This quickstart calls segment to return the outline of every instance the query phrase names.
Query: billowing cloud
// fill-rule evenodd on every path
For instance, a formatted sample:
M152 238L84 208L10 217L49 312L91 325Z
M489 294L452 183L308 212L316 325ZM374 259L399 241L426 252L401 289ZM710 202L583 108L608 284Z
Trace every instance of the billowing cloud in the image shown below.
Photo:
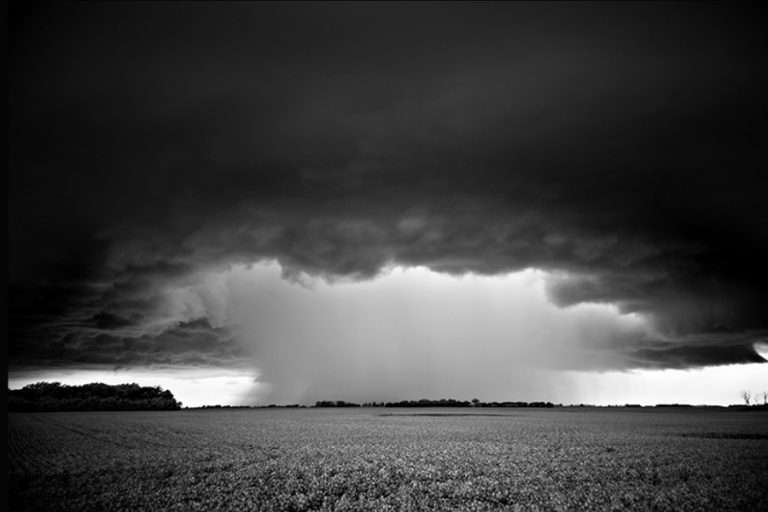
M370 280L392 265L421 266L448 274L504 275L532 267L547 272L546 296L561 308L603 303L645 318L647 333L608 340L603 368L687 367L763 360L753 349L768 333L767 212L764 203L766 85L764 14L755 8L725 5L550 5L326 6L61 4L12 7L9 58L10 133L9 184L10 368L49 364L234 364L244 345L228 332L235 327L217 297L217 277L238 266L271 260L279 262L286 279ZM200 317L210 324L188 334Z

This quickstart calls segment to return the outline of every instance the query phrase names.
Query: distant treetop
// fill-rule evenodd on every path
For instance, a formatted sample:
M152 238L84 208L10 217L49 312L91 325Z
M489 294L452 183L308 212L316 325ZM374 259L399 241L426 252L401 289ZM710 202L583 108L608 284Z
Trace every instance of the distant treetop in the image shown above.
M364 407L546 407L546 408L555 406L550 402L481 402L478 398L471 401L464 401L450 398L448 399L428 399L410 400L395 402L372 402L363 404ZM341 401L326 400L316 402L315 407L360 407L360 404L352 403Z

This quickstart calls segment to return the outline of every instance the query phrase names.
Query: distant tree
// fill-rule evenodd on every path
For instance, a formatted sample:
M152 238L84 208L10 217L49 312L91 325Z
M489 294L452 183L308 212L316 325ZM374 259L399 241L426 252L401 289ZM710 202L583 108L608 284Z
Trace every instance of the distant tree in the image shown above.
M317 401L314 406L318 408L323 407L360 407L360 404L341 401L327 400L322 401Z
M749 406L750 405L751 397L751 392L747 390L744 390L740 392L741 399L742 397L743 401L744 399L745 405Z
M763 391L763 392L758 395L758 396L762 401L762 405L764 406L768 405L768 391Z
M473 407L477 407L479 405L480 401L479 399L475 398L474 398L471 400Z

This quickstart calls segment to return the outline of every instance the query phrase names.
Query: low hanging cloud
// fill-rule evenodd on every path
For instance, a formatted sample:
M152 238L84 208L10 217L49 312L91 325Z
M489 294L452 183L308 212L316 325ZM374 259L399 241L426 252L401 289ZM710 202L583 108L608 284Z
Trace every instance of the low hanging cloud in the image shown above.
M546 272L545 297L562 309L602 303L642 317L647 329L605 340L600 368L680 368L763 361L753 346L768 339L767 212L764 203L766 85L764 14L755 9L717 4L694 10L683 5L613 6L518 5L291 7L268 5L185 6L183 17L171 6L57 4L13 7L10 27L9 288L9 366L198 364L215 366L259 356L222 309L220 276L241 266L276 260L288 282L376 280L385 268L422 266L443 274L501 276L531 268Z
M249 353L228 328L213 328L205 318L188 321L175 321L155 335L147 333L136 335L135 330L124 332L119 328L92 328L81 325L56 325L42 331L46 336L32 337L23 344L12 344L8 356L13 360L26 362L22 369L29 370L63 370L71 368L95 368L118 369L134 368L155 369L186 367L212 368L221 367L252 367ZM52 340L49 336L55 331L58 336Z

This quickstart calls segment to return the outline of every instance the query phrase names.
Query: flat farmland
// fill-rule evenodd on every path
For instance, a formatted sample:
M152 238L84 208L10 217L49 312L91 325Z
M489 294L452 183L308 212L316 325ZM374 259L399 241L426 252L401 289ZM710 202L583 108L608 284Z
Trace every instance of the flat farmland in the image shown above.
M610 510L768 510L768 412L700 408L411 409L357 408L353 409L225 409L148 412L9 413L9 510Z

